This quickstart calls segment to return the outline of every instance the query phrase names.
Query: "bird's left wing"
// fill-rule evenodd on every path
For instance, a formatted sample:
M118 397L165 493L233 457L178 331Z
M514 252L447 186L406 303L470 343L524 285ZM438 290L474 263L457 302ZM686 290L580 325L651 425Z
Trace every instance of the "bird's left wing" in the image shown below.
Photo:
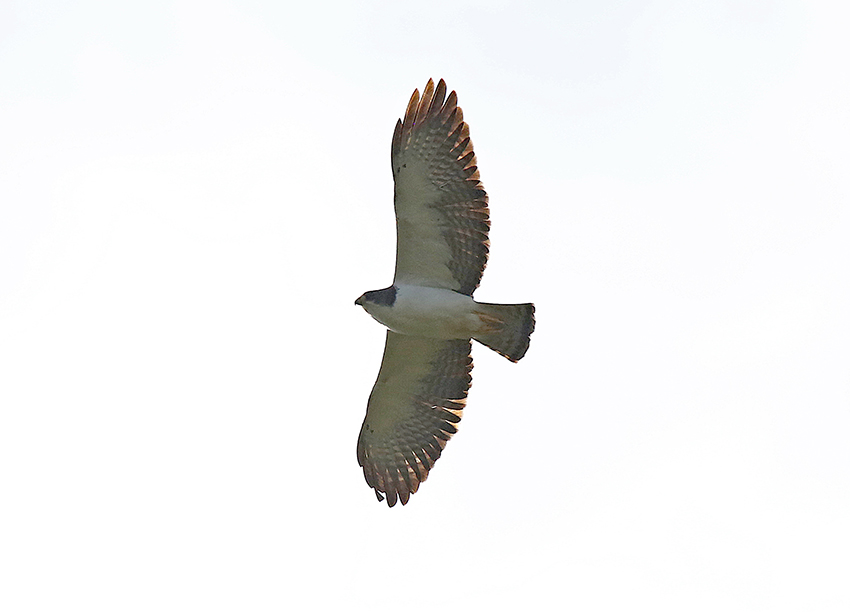
M367 413L359 436L357 454L367 482L374 489L379 500L386 494L389 506L394 506L398 498L405 505L410 495L416 491L441 453L446 443L457 430L471 382L471 342L467 340L443 340L404 335L388 330L383 359L378 377L369 399Z
M489 223L488 197L481 183L468 128L454 91L446 97L446 83L441 79L435 88L433 81L429 80L420 99L418 89L413 92L403 120L397 122L392 143L392 167L395 185L395 209L397 225L397 255L394 283L446 288L471 296L479 283L488 258L489 243L488 239Z

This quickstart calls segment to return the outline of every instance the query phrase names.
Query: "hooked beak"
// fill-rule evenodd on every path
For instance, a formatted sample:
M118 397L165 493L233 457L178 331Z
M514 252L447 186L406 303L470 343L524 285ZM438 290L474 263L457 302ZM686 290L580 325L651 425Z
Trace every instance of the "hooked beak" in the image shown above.
M362 296L358 298L357 298L354 303L356 305L362 306Z

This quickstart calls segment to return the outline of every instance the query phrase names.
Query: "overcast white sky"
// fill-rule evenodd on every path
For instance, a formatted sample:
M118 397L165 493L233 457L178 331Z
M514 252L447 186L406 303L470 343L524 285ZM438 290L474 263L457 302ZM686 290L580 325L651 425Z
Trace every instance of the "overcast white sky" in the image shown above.
M850 75L846 19L837 2L741 1L283 3L279 2L4 2L0 3L0 607L4 610L447 610L530 609L696 611L850 610L850 218ZM412 91L430 78L445 78L466 113L492 209L492 257L476 297L483 301L535 301L538 323L528 355L517 365L476 344L474 381L463 423L429 478L406 507L378 504L355 459L356 440L381 357L384 331L352 301L391 282L394 249L389 139Z

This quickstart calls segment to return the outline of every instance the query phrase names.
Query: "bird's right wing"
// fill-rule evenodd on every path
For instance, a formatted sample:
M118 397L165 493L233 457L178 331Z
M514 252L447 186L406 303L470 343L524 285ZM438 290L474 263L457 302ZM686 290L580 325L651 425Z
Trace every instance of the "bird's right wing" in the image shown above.
M471 382L471 342L467 340L441 340L399 334L388 330L384 354L379 374L369 399L367 413L359 436L357 454L367 482L374 489L379 500L386 494L388 506L393 506L399 498L404 505L426 477L446 443L457 430Z

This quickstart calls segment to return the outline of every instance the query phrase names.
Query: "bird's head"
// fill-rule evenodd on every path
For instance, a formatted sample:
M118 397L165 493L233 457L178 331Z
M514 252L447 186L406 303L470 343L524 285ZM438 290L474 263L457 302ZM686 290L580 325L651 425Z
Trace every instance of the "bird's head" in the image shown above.
M358 298L354 303L365 308L367 304L379 304L383 306L391 307L395 302L397 290L394 285L387 288L380 290L367 291Z

